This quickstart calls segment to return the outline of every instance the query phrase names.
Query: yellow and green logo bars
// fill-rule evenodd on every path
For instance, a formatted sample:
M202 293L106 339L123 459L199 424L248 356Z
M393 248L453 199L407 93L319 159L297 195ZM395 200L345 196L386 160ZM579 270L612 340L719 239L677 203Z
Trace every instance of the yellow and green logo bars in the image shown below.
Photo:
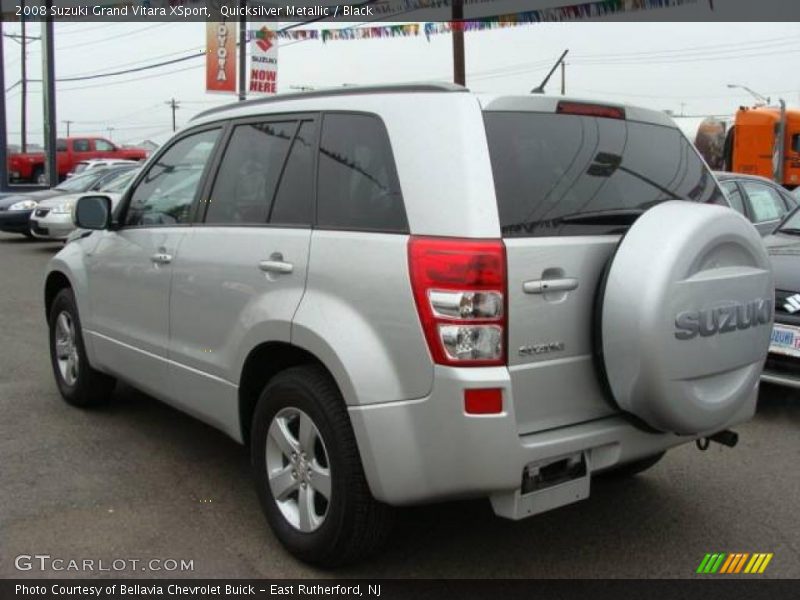
M773 553L707 553L696 570L697 574L763 574L767 566L773 557Z

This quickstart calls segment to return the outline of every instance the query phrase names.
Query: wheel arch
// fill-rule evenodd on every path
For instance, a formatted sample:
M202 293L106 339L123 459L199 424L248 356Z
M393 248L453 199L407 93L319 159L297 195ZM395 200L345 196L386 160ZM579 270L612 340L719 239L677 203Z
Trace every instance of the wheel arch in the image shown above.
M44 295L45 318L49 319L50 312L53 302L60 291L66 288L73 288L72 283L68 276L61 271L55 270L49 273L46 277Z
M303 365L319 365L329 374L341 392L341 388L330 370L317 356L305 349L287 342L276 341L262 343L250 350L242 366L238 391L239 417L242 440L245 444L249 443L252 418L260 395L263 389L272 378L280 372L291 367Z

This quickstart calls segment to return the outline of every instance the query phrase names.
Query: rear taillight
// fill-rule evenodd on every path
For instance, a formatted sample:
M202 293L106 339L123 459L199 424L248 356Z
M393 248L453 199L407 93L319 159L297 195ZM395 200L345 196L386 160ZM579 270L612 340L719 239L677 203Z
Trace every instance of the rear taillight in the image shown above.
M444 238L412 237L409 242L409 265L412 288L421 322L432 357L437 364L461 366L479 366L502 365L506 364L506 261L505 248L501 240L479 240Z

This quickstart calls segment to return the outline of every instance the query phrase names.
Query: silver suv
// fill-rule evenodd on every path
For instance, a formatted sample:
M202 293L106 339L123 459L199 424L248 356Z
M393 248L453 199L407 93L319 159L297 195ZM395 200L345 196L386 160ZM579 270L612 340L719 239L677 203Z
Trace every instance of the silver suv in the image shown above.
M517 520L588 497L592 475L605 471L635 473L653 464L671 447L705 437L733 443L728 427L752 418L773 319L773 287L766 253L753 226L725 204L718 182L668 116L651 110L540 96L482 97L455 86L414 85L340 89L245 102L203 112L150 159L112 213L108 197L84 196L75 207L76 225L89 231L52 258L44 287L52 363L59 390L67 402L83 407L107 401L118 378L197 417L250 447L258 494L274 534L296 557L320 565L346 564L374 550L388 531L393 507L465 497L488 497L497 515Z

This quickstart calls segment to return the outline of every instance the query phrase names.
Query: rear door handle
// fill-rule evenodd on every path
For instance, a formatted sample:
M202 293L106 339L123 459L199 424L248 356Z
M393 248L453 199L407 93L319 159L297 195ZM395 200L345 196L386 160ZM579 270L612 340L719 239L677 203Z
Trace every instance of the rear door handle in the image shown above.
M158 264L167 264L171 263L173 257L169 253L159 252L151 255L151 262Z
M523 292L530 294L541 294L553 292L563 292L575 290L578 286L578 280L574 278L562 278L560 279L547 279L527 281L523 283Z
M264 260L259 262L259 269L264 272L280 274L289 274L293 272L293 265L292 263L279 260Z

